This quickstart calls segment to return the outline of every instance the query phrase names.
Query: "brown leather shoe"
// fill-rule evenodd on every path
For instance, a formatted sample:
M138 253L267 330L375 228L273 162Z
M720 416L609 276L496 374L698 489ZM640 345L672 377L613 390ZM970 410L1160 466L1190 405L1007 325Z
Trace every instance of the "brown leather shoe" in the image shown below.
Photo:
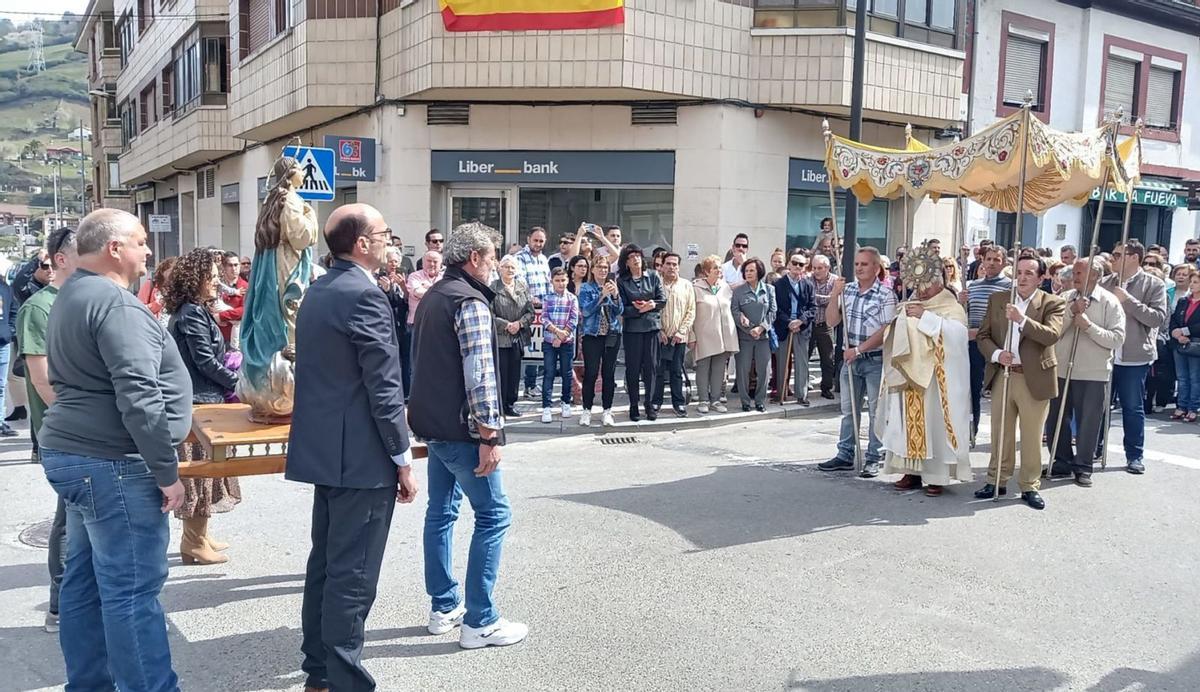
M920 475L910 474L906 474L898 481L893 484L894 488L900 491L904 491L916 489L921 487L922 483Z
M937 485L927 485L925 488L925 495L932 497L936 497L942 495L944 490L943 486Z

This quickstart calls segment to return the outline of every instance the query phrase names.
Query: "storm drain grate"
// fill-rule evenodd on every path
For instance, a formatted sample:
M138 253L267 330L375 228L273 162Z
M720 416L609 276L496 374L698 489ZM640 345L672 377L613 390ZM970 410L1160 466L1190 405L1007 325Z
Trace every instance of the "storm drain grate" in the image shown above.
M49 544L49 537L52 526L52 520L46 520L29 526L18 535L18 540L25 545L37 548L48 548Z
M620 445L635 444L639 442L638 438L634 436L605 436L598 439L602 445Z

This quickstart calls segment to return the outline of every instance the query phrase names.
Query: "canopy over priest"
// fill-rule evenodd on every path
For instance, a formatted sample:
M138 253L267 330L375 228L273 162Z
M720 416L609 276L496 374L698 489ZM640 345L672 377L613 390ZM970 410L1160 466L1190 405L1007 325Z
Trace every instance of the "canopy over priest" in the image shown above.
M904 286L914 290L913 297L899 306L896 317L885 331L882 388L876 419L877 431L885 454L885 472L906 474L895 486L900 490L918 489L924 482L927 495L936 496L954 479L965 482L973 479L969 457L970 416L970 393L967 315L953 293L944 286L943 262L929 247L921 247L906 254L900 267Z

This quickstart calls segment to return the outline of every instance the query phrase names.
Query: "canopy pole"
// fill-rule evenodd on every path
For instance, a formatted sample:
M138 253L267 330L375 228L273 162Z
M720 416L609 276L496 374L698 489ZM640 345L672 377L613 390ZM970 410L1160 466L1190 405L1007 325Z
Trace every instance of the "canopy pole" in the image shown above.
M858 401L855 395L855 384L853 374L848 370L852 364L845 362L843 357L842 367L847 370L847 380L848 392L842 392L842 396L850 395L850 408L854 433L855 473L862 473L863 461L859 427ZM839 243L836 209L836 197L832 172L828 176L828 191L831 210L831 225L834 236L834 250L837 251ZM838 302L842 315L841 326L842 324L843 347L849 348L848 313L846 309L846 296L844 288ZM823 120L822 124L827 150L827 158L832 142L832 136L828 120ZM848 208L852 191L847 190ZM849 279L846 279L846 287L849 288ZM843 275L848 270L843 267ZM843 263L846 256L843 252Z
M1105 387L1105 410L1104 421L1101 429L1103 438L1101 442L1100 459L1102 469L1107 468L1107 456L1112 410L1111 392L1112 380L1111 373ZM1121 241L1123 255L1122 264L1124 263L1124 246L1128 243L1134 192L1131 178L1126 174L1122 171L1127 187ZM1136 140L1134 146L1140 150L1140 136L1143 126L1143 121L1139 117L1135 124L1134 136ZM1122 279L1118 269L1116 283L1125 289L1127 282ZM1117 118L1119 124L1121 117L1121 109L1118 109ZM1139 152L1138 161L1142 160Z
M1009 305L1016 304L1017 286L1016 267L1020 260L1021 235L1023 222L1025 191L1027 171L1028 147L1032 94L1029 90L1025 96L1020 123L1021 137L1020 136L1021 150L1015 225L1013 279L1011 284ZM1004 447L1006 416L1011 394L1010 389L1011 367L1005 364L1002 368L1002 384L1001 409L999 413L999 439L992 439L996 461L996 471L992 502L998 501L1004 451ZM1012 352L1012 330L1006 321L1005 351Z
M903 245L908 251L912 251L913 246L912 230L909 217L909 196L907 191L901 186L903 201ZM911 124L906 124L905 129L905 148L908 149L912 138L912 128Z
M1051 478L1069 399L1070 388L1080 336L1080 329L1076 326L1073 330L1071 349L1063 386L1059 396L1059 407L1051 444L1049 448L1049 458L1043 472L1044 477ZM1116 153L1115 140L1115 127L1106 135L1110 142L1106 152L1105 165L1097 212L1093 226L1087 259L1087 270L1084 276L1083 288L1087 290L1090 282L1105 202L1112 178L1112 172L1108 163ZM1088 295L1077 294L1075 300L1084 300L1085 308L1090 305L1092 297ZM1094 454L1094 450L1088 450L1087 454Z
M954 197L954 217L952 226L951 255L955 266L959 266L960 246L965 240L962 197L961 194ZM960 266L959 271L959 280L965 292L967 282L966 271L966 266ZM957 134L954 139L955 144L960 143L961 139Z

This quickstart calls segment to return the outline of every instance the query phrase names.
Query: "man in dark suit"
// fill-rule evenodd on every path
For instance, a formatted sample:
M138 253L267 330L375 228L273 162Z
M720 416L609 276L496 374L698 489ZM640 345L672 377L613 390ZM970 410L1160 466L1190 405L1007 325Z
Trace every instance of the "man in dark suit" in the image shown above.
M804 255L797 253L790 258L786 274L777 280L774 285L777 307L774 325L779 347L775 353L780 404L786 400L788 365L788 356L794 356L793 377L793 391L800 406L808 406L807 392L809 381L808 357L809 351L809 341L813 333L812 326L815 316L815 306L812 283L804 280L807 261ZM790 338L791 348L787 347Z
M396 331L391 308L373 274L384 266L389 234L381 214L369 205L353 204L337 208L328 219L325 235L334 262L328 273L313 284L306 293L297 317L296 388L285 478L315 485L310 552L302 607L303 651L307 691L361 692L375 690L375 682L360 662L365 621L375 598L379 574L395 502L413 502L417 489L411 473L408 435Z
M1035 509L1044 509L1045 503L1039 494L1042 465L1041 439L1051 400L1058 396L1056 344L1060 337L1066 307L1063 298L1038 290L1046 270L1043 260L1034 256L1020 258L1015 265L1016 295L1014 303L1009 292L1002 291L991 294L976 339L981 354L988 363L984 378L984 387L992 390L992 452L988 473L988 483L974 495L981 499L993 497L997 481L1000 495L1006 494L1006 483L1013 473L1016 457L1016 433L1019 424L1021 445L1020 489L1023 501ZM1008 370L1008 395L1006 400L1002 386L992 386L1003 382L1002 369Z

